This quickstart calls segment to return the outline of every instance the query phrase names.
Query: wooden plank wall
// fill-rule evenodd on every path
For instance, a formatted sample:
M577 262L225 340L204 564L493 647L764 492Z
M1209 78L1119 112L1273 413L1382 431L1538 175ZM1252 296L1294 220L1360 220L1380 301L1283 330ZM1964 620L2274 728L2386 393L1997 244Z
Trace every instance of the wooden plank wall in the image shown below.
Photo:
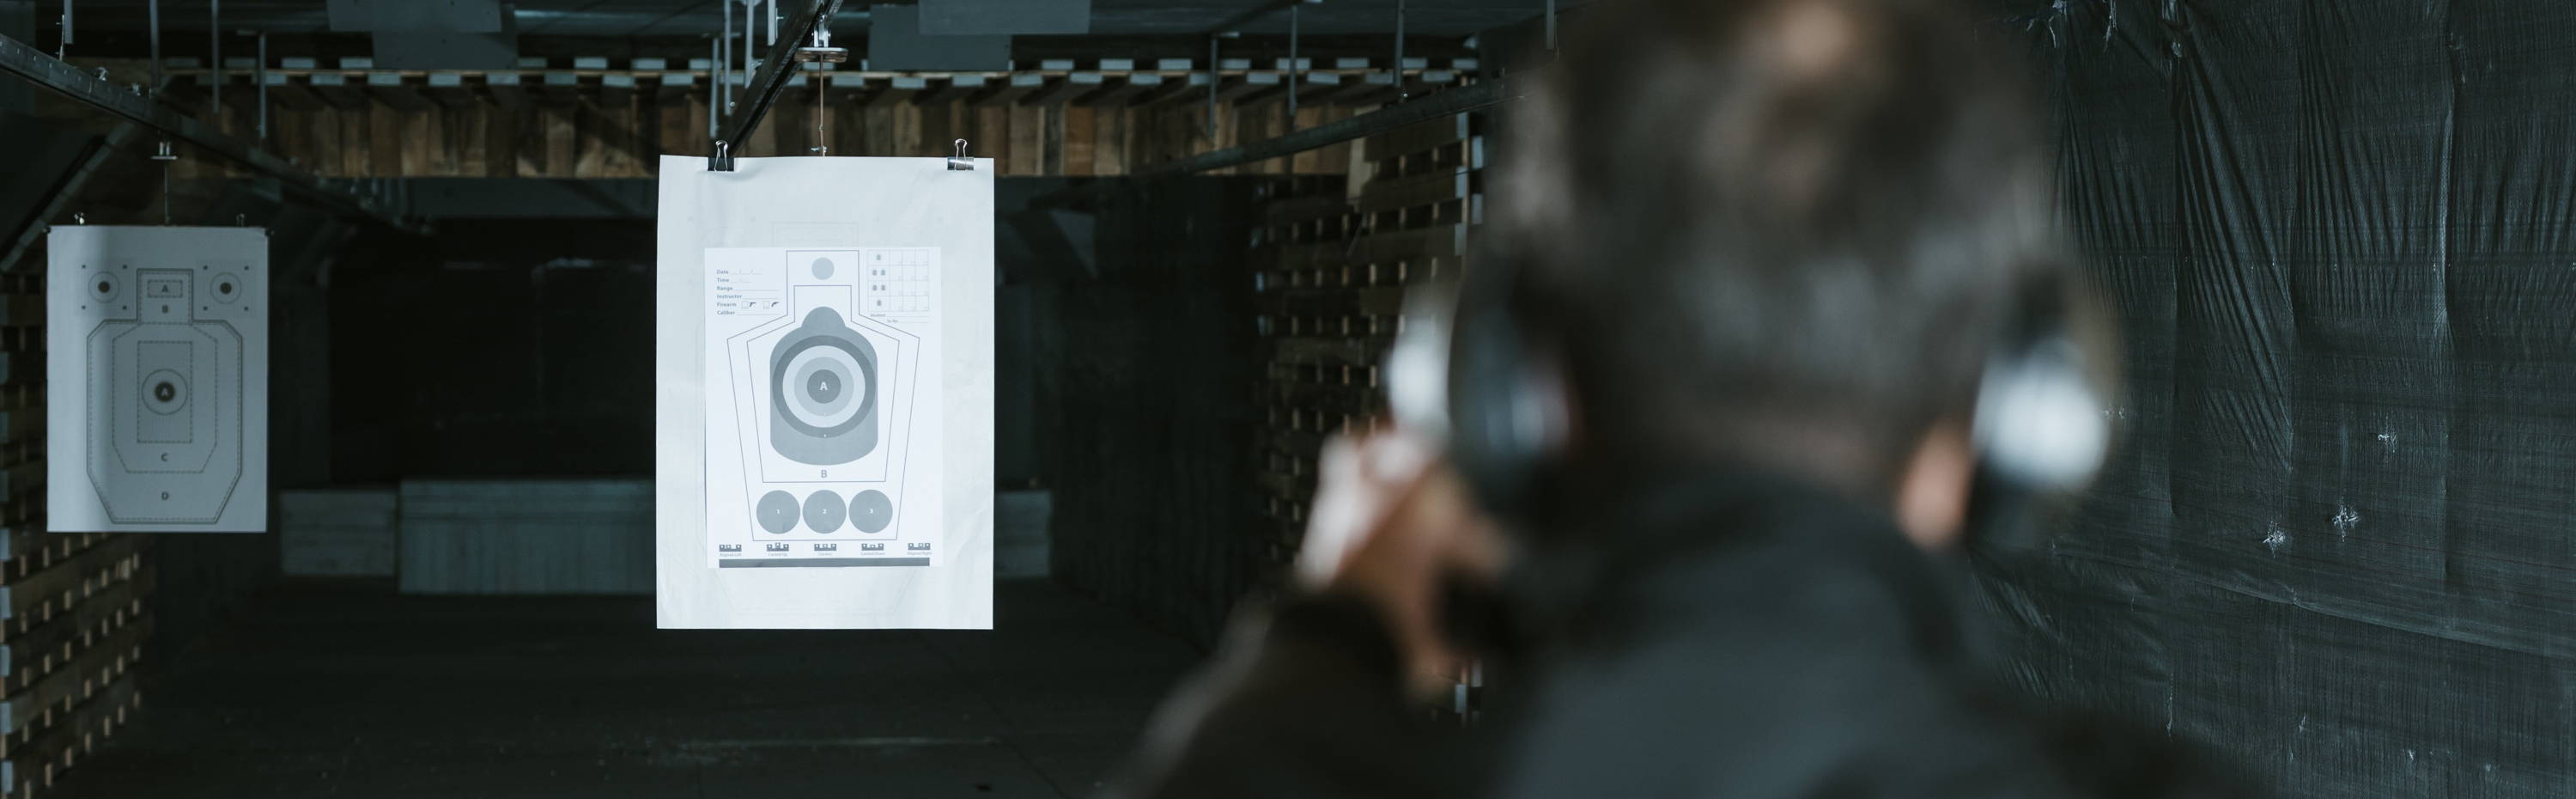
M106 737L127 722L141 700L135 671L152 626L145 604L152 582L139 536L104 534L57 535L45 533L42 356L42 284L30 269L0 276L0 790L13 797L26 797L102 744Z
M1251 258L1261 333L1270 352L1257 399L1263 421L1256 435L1256 481L1266 519L1260 530L1274 573L1284 573L1302 541L1315 486L1318 455L1325 438L1342 431L1364 431L1386 422L1384 358L1404 324L1404 293L1427 282L1454 279L1463 269L1473 228L1481 221L1483 148L1478 116L1460 114L1364 138L1347 178L1298 178L1269 204L1265 228ZM1472 715L1480 677L1472 668L1455 676L1456 692L1444 710L1462 717Z
M413 110L376 106L360 110L327 108L272 112L273 149L290 160L330 177L649 177L660 153L702 155L708 151L704 101L693 97L671 102L637 98L619 106L586 99L566 104L483 105ZM811 104L793 103L779 107L741 154L748 156L807 155L816 141L828 142L832 155L933 156L949 154L954 138L969 139L972 155L994 158L1004 176L1105 176L1211 149L1203 130L1203 107L973 106L961 101L932 105L898 103L827 105L819 136ZM1285 105L1275 103L1221 112L1217 148L1288 132ZM1319 151L1216 174L1309 174L1339 170L1347 160ZM1301 127L1347 118L1353 108L1300 108ZM174 173L180 177L212 176L200 159Z
M827 145L832 155L935 156L950 154L953 139L969 139L972 155L995 158L1005 176L1107 176L1205 151L1251 142L1361 114L1395 95L1387 72L1311 73L1294 93L1305 99L1291 116L1283 72L1238 71L1214 76L1190 72L937 74L813 73L793 81L738 156L808 155ZM647 177L661 153L704 155L709 149L707 81L701 73L604 70L473 74L306 70L285 79L273 72L269 97L270 151L331 177ZM256 141L257 98L241 75L232 76L216 109L203 68L180 67L164 100L247 141ZM1349 143L1214 172L1218 174L1339 174L1349 165ZM1466 81L1460 71L1417 69L1406 73L1408 91L1429 91ZM172 174L181 178L238 175L238 168L201 158L183 158ZM1211 125L1209 95L1220 97Z

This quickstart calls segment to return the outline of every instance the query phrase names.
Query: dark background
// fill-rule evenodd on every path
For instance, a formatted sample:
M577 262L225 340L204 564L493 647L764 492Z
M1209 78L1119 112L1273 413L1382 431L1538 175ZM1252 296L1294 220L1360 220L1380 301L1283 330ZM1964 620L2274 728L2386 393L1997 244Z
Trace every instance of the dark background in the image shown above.
M2064 228L2123 325L2125 392L2111 412L2120 436L2109 467L2069 521L2041 548L1985 561L1981 591L2006 638L2011 679L2043 695L2118 713L2217 747L2290 797L2576 797L2576 402L2576 47L2576 4L2533 0L2005 0L1979 19L1997 46L2025 56L2049 110ZM1000 180L996 474L1004 484L1054 491L1053 579L1200 646L1265 575L1251 479L1257 342L1241 262L1262 195L1251 179L1115 180L1104 201L1063 202L1077 178ZM431 243L262 212L278 233L277 482L280 488L389 483L408 477L644 476L651 472L651 220L447 219ZM158 657L179 658L276 570L273 537L156 538ZM31 154L50 145L0 125ZM1041 43L1077 55L1079 40Z
M1988 564L1986 593L2011 635L2015 679L2044 695L2119 712L2218 746L2294 796L2576 796L2576 533L2576 410L2562 396L2576 381L2575 228L2576 8L2490 1L2072 2L1995 19L1997 45L2026 49L2051 113L2065 226L2125 326L2119 450L2079 514L2041 553ZM1070 180L1002 180L1005 238L1071 223L1094 241L1006 244L999 308L1002 479L1056 490L1055 578L1203 644L1259 574L1244 478L1252 356L1245 288L1228 282L1254 192L1221 179L1133 182L1107 204L1070 211L1027 207ZM404 476L646 474L650 464L650 221L450 223L436 251L383 251L383 261L332 276L332 482L390 481Z
M2000 567L1988 593L2019 631L2018 678L2045 694L2119 711L2223 748L2292 796L2563 796L2576 794L2575 606L2576 408L2565 395L2576 379L2576 258L2571 149L2576 6L2495 0L2246 2L2064 2L2015 18L2053 111L2064 221L2126 323L2127 396L2114 411L2125 439L2080 516L2037 560Z

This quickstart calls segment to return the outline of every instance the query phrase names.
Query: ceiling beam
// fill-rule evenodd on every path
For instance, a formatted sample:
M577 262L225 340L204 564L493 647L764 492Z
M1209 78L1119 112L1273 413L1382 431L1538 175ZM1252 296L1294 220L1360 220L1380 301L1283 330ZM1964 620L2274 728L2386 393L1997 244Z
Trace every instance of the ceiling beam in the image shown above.
M410 232L427 232L386 198L360 189L366 182L343 185L329 184L310 172L220 132L212 126L118 86L13 39L0 36L0 71L56 92L68 98L125 119L279 180L336 208Z

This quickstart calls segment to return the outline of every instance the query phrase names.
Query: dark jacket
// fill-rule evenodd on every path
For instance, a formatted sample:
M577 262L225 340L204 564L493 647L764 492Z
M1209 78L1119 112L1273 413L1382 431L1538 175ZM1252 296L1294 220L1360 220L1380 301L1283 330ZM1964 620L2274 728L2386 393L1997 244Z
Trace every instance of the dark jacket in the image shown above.
M2157 732L2035 708L1987 684L1954 608L1953 572L1915 548L1878 512L1782 481L1713 473L1629 493L1602 524L1531 547L1503 603L1512 641L1483 719L1472 727L1440 722L1401 695L1395 650L1374 614L1346 600L1307 597L1282 603L1263 618L1238 624L1211 667L1165 707L1114 795L1141 799L1171 797L2226 797L2247 795L2238 780Z

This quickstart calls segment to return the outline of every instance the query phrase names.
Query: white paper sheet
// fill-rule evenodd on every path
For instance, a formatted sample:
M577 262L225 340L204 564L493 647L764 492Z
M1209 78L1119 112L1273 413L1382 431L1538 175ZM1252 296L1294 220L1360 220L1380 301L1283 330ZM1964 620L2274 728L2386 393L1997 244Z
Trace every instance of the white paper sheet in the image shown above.
M657 279L657 620L663 628L990 628L992 583L992 164L980 159L973 171L949 170L945 158L738 158L734 173L706 173L703 157L667 156L662 160Z
M267 521L268 239L259 228L55 226L48 237L47 344L47 530L55 532L263 532Z

